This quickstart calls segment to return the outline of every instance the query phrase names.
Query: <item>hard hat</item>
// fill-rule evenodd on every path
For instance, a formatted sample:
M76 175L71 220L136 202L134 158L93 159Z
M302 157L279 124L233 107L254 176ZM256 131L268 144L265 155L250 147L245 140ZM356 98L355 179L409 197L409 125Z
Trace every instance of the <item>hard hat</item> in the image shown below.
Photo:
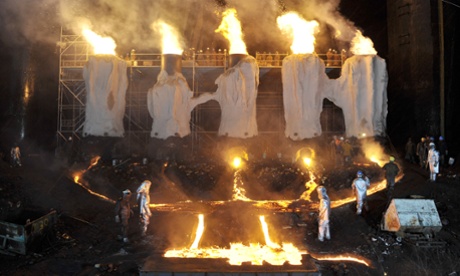
M357 172L357 177L362 177L363 176L363 172L360 170L358 171Z
M430 142L429 145L429 147L435 147L435 144L432 142Z
M317 188L317 192L320 193L325 193L326 192L326 188L323 186L318 186Z
M389 159L391 161L395 161L395 158L392 156L390 156Z
M425 140L424 136L423 138L422 136L421 141L424 142Z
M344 139L344 137L340 137L340 140L343 141Z
M132 192L128 189L127 189L122 192L122 193L126 195L130 195L131 193Z
M439 140L442 141L444 140L443 136L439 136Z

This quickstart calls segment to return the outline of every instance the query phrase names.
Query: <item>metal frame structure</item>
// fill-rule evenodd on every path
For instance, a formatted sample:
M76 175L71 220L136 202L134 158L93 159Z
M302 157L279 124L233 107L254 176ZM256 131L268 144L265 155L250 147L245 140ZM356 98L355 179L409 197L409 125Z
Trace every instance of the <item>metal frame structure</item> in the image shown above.
M82 36L62 28L60 41L59 70L58 115L57 126L57 143L58 147L66 142L70 136L81 140L85 116L86 90L82 73L92 49ZM131 145L145 145L149 143L152 120L147 110L146 95L148 89L154 85L157 76L161 69L161 54L149 53L137 53L133 50L130 55L129 60L128 73L129 83L126 95L126 110L124 119L125 127L125 136L131 150ZM276 127L272 128L263 126L259 127L259 135L269 135L284 136L284 129L280 129L284 122L281 75L282 60L289 54L281 54L277 53L257 53L255 57L259 65L261 79L267 74L267 79L279 78L274 84L259 88L257 102L257 112L275 114L276 122L271 121ZM218 88L214 83L215 79L226 70L229 58L226 51L218 52L206 50L205 52L185 52L182 64L182 71L195 95L205 92L214 92ZM220 106L215 102L210 102L196 107L192 114L191 128L192 150L199 147L204 143L208 143L217 137L217 129L211 129L203 127L210 114L220 114ZM327 63L326 71L341 67L343 60L331 55L317 55ZM325 105L325 109L335 107ZM325 121L331 121L330 117ZM327 128L325 132L330 132Z

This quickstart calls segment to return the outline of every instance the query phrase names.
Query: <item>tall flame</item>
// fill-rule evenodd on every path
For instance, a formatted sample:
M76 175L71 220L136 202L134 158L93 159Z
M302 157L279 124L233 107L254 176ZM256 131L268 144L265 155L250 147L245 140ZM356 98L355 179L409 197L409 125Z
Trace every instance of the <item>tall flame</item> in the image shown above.
M361 31L357 30L354 38L353 39L352 38L350 51L355 55L376 55L378 52L374 49L374 45L371 39L362 35Z
M160 32L162 41L162 54L171 54L182 55L184 49L181 45L180 34L175 28L161 20L157 20L152 24L152 28Z
M222 21L219 27L214 31L220 33L229 41L230 45L229 54L247 54L247 50L246 45L243 40L243 35L240 21L238 19L236 9L230 8L223 12L223 16Z
M93 47L94 54L99 55L97 54L116 55L115 51L116 45L115 41L110 37L104 37L97 34L91 30L87 28L82 29L82 33L85 38Z
M317 31L319 25L317 21L308 21L300 17L297 13L293 12L289 12L277 18L277 24L281 31L287 34L292 37L291 51L295 54L310 54L314 52L315 39L314 35Z
M204 215L200 213L198 217L199 221L195 236L195 239L192 245L191 244L191 249L195 249L199 247L198 246L204 231Z

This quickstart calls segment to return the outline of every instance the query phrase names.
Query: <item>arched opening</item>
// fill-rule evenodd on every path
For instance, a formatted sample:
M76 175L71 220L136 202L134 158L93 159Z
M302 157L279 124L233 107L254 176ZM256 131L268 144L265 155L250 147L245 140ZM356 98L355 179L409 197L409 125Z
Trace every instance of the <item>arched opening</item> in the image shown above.
M345 133L345 124L343 110L328 99L323 99L323 109L320 116L320 121L323 134L330 135L340 135Z

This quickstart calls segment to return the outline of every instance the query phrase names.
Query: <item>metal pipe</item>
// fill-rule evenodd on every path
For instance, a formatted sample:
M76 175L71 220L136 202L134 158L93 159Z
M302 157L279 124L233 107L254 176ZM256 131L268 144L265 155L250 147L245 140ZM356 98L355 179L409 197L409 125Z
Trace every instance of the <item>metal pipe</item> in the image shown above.
M230 54L229 57L229 68L234 66L238 64L243 58L247 57L247 54Z
M182 57L181 55L171 54L163 54L161 58L161 69L166 71L168 75L173 75L176 73L181 73L182 67Z

